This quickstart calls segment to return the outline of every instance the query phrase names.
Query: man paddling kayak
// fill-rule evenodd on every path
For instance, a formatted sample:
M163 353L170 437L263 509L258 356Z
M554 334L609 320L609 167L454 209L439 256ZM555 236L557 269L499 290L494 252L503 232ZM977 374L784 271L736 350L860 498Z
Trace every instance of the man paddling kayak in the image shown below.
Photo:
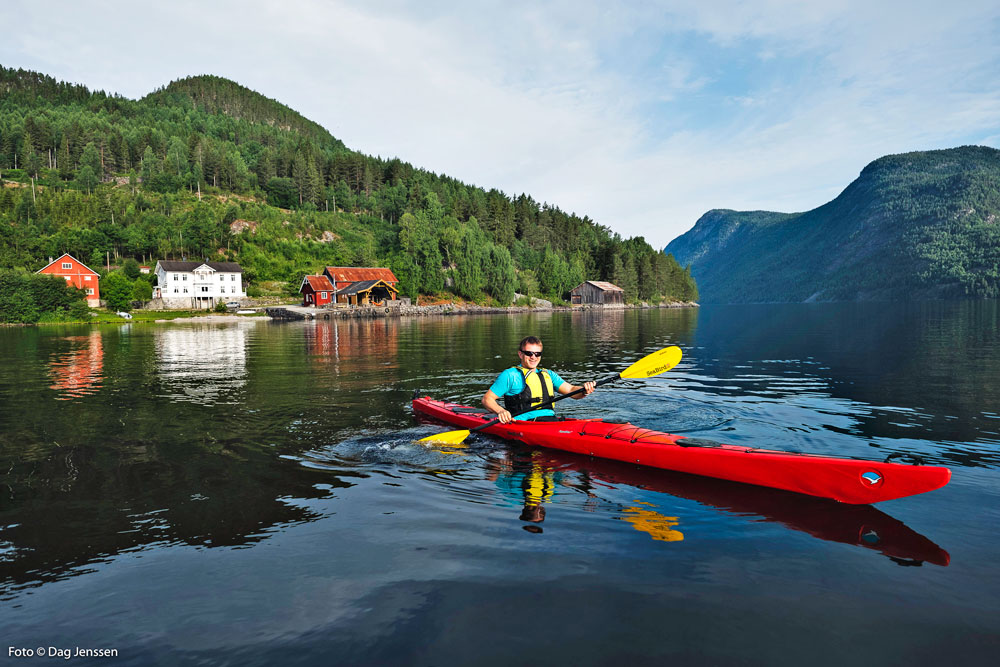
M557 393L566 394L583 389L583 393L572 397L578 400L593 392L596 386L595 382L585 382L582 387L573 385L565 381L551 369L539 368L543 347L540 339L534 336L529 336L521 340L518 351L520 365L508 369L502 372L483 396L482 403L485 408L497 415L497 419L505 425L515 419L524 420L555 416L552 408L530 410L532 406L538 405L551 399ZM515 417L510 413L529 409ZM497 402L502 396L504 403L503 407Z

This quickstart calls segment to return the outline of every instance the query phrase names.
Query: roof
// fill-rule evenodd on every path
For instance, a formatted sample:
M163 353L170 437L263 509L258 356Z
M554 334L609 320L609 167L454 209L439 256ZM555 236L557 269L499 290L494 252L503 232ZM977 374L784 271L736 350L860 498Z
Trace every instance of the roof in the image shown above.
M388 283L395 284L398 280L389 268L369 267L333 267L327 266L324 271L337 283L365 281L372 280L383 280Z
M335 291L334 285L330 281L326 275L305 275L299 289L300 293L307 282L314 292L324 291L333 292Z
M61 262L63 258L67 257L75 262L88 271L94 275L100 275L88 267L84 264L68 253L65 253L55 260L47 264L35 273L39 273L43 271L54 264Z
M395 288L384 281L380 279L376 280L357 281L340 289L337 293L339 295L354 295L369 290L378 284L381 283L395 292Z
M603 291L614 291L623 292L623 289L609 282L588 280L583 283L572 290L573 291L580 288L585 284L589 284L594 286Z
M232 262L214 262L200 261L194 262L186 261L160 260L156 264L161 267L166 271L174 271L189 272L193 271L202 265L206 265L218 272L226 272L243 273L243 270L238 263Z

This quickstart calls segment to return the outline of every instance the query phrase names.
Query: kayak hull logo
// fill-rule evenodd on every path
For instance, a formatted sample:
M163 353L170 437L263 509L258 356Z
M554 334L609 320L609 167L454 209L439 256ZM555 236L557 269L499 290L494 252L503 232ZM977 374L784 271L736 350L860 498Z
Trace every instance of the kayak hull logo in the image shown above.
M868 470L861 473L860 478L862 485L868 488L877 488L881 486L885 478L878 472L872 470Z

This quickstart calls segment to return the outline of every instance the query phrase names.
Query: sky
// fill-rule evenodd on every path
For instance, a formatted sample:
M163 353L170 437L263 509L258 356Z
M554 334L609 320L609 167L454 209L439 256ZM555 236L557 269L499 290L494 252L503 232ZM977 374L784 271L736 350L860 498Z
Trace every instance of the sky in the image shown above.
M291 107L327 129L350 148L384 158L397 157L418 167L513 196L523 194L596 221L625 237L640 236L661 248L712 209L806 211L832 200L874 159L889 154L973 144L1000 147L1000 2L972 0L825 0L821 2L705 0L666 2L495 2L283 0L135 2L4 0L0 5L0 62L135 99L180 78L204 73L226 77Z

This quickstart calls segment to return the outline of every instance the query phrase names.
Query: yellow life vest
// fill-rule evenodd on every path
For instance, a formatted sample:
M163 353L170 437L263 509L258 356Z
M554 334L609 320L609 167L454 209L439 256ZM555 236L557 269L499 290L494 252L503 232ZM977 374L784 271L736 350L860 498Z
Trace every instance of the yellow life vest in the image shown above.
M504 396L504 404L507 410L513 413L526 411L554 397L555 392L550 374L546 369L538 368L537 373L519 366L516 369L521 372L523 376L525 387L519 394ZM552 406L548 406L550 410Z

